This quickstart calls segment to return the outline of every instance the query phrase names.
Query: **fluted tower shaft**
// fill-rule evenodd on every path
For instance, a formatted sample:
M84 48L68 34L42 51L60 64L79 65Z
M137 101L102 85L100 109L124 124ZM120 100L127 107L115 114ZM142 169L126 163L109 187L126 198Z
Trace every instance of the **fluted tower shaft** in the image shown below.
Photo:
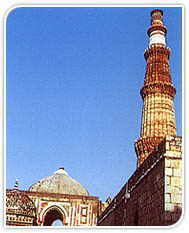
M136 143L135 142L135 147L138 159L137 164L139 167L147 157L156 150L159 143L163 140L165 136L176 136L176 130L175 115L174 106L173 102L176 91L172 83L169 64L169 59L171 51L166 45L165 38L167 30L163 23L163 12L160 10L155 10L151 12L151 26L148 30L149 40L149 47L145 51L144 56L147 62L146 69L144 84L140 92L144 103L143 105L142 118L140 137Z

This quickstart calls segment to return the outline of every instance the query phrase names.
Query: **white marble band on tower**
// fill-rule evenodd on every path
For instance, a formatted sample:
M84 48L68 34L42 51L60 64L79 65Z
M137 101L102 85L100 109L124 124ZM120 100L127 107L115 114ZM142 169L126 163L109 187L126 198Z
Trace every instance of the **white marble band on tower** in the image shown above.
M163 12L161 10L157 9L153 11L152 10L151 17L151 26L148 31L149 39L149 46L151 46L153 44L161 44L166 45L166 40L165 38L167 30L163 23Z
M166 45L165 37L160 31L158 32L157 30L157 33L150 36L149 41L149 46L151 46L153 44L157 44L157 43L161 44Z

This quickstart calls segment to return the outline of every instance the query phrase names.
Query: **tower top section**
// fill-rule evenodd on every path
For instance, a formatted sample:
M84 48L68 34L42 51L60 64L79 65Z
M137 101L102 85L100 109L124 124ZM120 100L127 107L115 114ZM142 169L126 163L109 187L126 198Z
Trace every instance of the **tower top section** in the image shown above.
M156 9L151 12L151 25L147 32L148 35L150 39L149 42L149 46L151 46L153 44L161 44L166 45L165 38L167 31L167 30L163 23L163 11L159 9Z

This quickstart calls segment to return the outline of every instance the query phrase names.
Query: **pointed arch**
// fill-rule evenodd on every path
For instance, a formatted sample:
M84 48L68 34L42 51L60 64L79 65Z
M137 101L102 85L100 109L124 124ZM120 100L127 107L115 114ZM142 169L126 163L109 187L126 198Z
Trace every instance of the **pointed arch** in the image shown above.
M61 205L57 203L53 203L53 204L49 206L42 211L43 226L51 226L54 221L59 219L59 221L60 219L63 225L67 225L68 223L68 215L66 209Z

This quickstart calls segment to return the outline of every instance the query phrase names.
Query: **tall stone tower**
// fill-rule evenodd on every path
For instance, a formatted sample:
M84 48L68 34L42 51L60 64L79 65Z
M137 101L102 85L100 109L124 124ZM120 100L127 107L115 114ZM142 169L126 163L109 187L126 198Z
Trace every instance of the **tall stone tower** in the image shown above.
M145 50L144 55L147 63L144 84L140 92L142 98L144 103L143 106L142 118L141 127L140 138L136 141L135 146L137 157L137 166L139 167L144 161L148 156L156 151L159 144L163 141L166 136L176 136L176 131L175 114L173 101L176 93L176 90L172 83L169 64L169 59L171 51L166 45L165 37L166 37L167 30L163 22L163 11L156 9L151 12L151 25L147 32L149 37L149 47Z
M166 226L174 224L180 219L182 212L182 205L183 201L182 194L183 181L182 174L182 138L176 135L175 113L174 112L173 102L176 91L172 83L169 66L170 49L166 47L165 38L167 30L163 24L163 11L155 9L151 13L151 26L148 30L148 34L150 38L149 45L144 54L147 64L144 85L140 92L144 102L142 117L142 121L140 138L135 143L136 152L138 157L136 170L106 208L101 214L98 219L98 226Z

